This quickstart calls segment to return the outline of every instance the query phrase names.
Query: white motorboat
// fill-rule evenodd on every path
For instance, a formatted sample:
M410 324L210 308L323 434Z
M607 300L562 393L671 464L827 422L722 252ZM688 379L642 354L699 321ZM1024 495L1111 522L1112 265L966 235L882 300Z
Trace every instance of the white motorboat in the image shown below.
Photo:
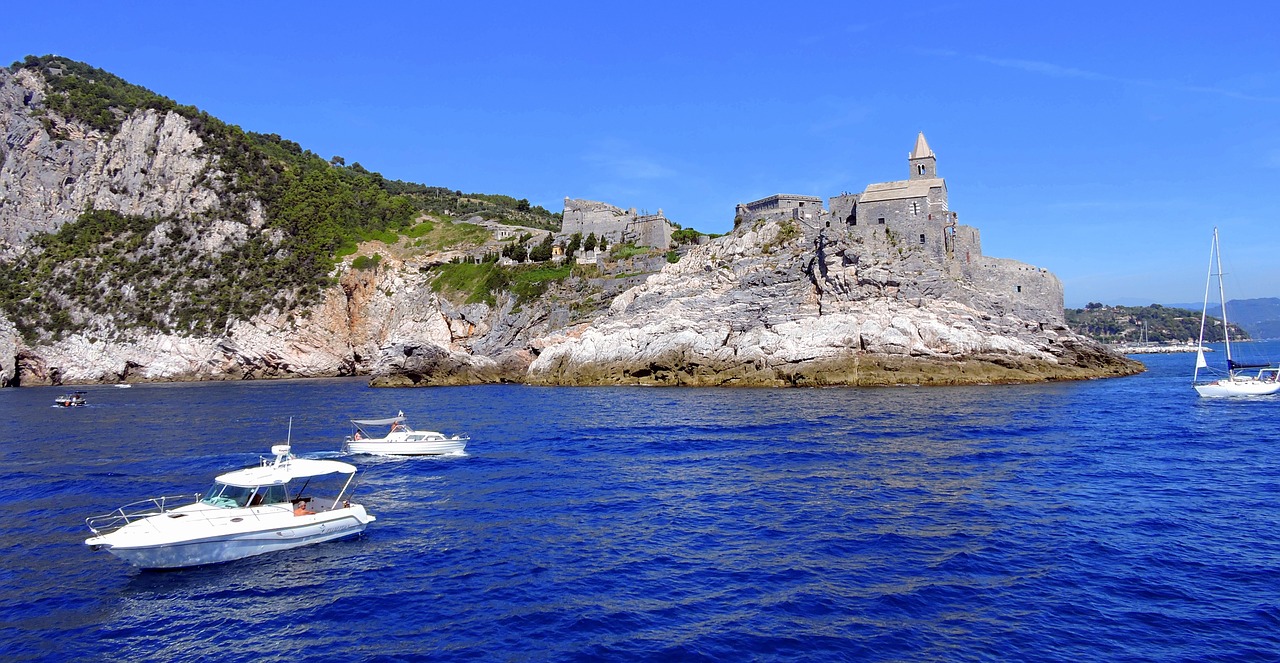
M1234 361L1228 321L1218 234L1216 226L1213 235L1200 332L1199 347L1193 381L1194 388L1201 397L1248 396L1270 395L1280 390L1280 367L1270 363L1243 363ZM1225 348L1226 371L1211 369L1208 365L1204 354L1205 332L1208 318L1207 311L1211 284L1215 274L1215 266L1222 313L1221 318ZM1202 381L1199 376L1202 370L1217 376L1213 379Z
M272 446L273 459L263 459L260 465L220 475L202 496L197 495L195 502L177 506L191 497L160 497L132 503L110 513L85 519L94 536L84 542L95 549L103 549L140 568L178 568L223 562L358 534L377 518L350 500L356 468L345 462L294 458L288 444Z
M470 438L465 435L457 435L447 436L440 432L415 430L407 423L407 419L402 411L395 417L380 419L351 420L354 430L352 434L346 437L343 450L349 453L359 453L379 455L437 455L462 453ZM390 430L380 437L369 432L370 428L389 426Z

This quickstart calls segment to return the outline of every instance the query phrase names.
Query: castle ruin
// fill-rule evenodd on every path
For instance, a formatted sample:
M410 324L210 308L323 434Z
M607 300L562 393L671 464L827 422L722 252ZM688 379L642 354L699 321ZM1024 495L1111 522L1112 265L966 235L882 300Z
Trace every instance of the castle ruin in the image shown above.
M936 157L921 132L908 156L909 179L871 184L861 193L844 193L828 199L827 209L823 209L820 197L780 194L736 206L735 224L759 219L795 221L811 233L839 234L850 240L866 245L918 250L952 276L965 278L983 290L1004 298L1014 307L1047 314L1057 321L1063 321L1063 288L1057 277L1047 270L1013 260L983 256L979 229L958 223L958 213L949 210L946 181L937 175Z
M598 237L606 238L610 244L631 243L635 245L665 250L670 247L672 239L672 225L664 216L660 208L656 215L638 214L634 207L626 211L606 203L565 197L561 234L568 235L579 233L584 236L594 233Z

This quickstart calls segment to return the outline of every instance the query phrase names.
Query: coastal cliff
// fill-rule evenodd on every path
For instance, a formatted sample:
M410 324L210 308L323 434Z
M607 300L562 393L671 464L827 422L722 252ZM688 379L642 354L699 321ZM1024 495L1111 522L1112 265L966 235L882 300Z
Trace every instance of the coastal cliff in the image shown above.
M549 342L529 368L528 382L539 384L624 384L786 386L1003 383L1126 375L1141 369L1051 320L1018 317L1005 302L943 273L916 252L879 251L820 233L785 239L787 223L763 223L693 250L680 261L615 299L607 315Z
M403 192L426 190L321 159L276 136L251 136L162 98L109 107L91 118L59 101L49 77L71 77L72 65L45 58L36 66L0 70L0 268L4 313L0 320L0 385L369 375L374 385L393 386L520 382L549 385L628 384L772 386L1001 383L1114 376L1138 372L1141 366L1067 330L1060 309L999 293L916 248L777 218L742 223L729 235L693 247L625 265L616 254L585 266L565 268L524 290L508 282L537 266L500 267L486 260L515 240L484 230L485 214L459 218L459 209L475 201L444 189L450 209L440 212ZM485 292L446 288L444 274L469 263L490 270ZM365 211L340 210L347 234L319 232L335 225L333 207L311 204L317 190L337 190ZM357 239L341 260L331 256L351 236ZM428 246L417 236L446 237Z

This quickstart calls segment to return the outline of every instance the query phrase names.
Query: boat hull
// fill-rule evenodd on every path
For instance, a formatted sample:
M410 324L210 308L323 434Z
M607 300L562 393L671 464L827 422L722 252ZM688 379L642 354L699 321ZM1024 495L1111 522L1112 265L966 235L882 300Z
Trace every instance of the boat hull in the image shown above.
M1262 396L1277 393L1280 389L1280 382L1252 380L1224 380L1208 383L1198 384L1194 386L1200 397Z
M168 513L132 523L114 532L85 540L86 545L102 549L135 566L146 569L184 568L224 562L277 551L290 549L359 534L376 518L359 505L295 517L292 512L265 514L197 527L173 527Z
M465 449L467 438L415 441L352 441L347 443L346 447L347 453L406 456L455 454L462 453Z

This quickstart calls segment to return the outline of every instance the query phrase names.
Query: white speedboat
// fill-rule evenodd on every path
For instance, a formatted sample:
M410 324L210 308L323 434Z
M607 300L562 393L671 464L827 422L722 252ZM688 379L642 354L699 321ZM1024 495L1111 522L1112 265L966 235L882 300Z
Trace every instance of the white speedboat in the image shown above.
M414 430L409 425L402 411L396 417L381 419L350 420L355 431L345 439L344 450L349 453L359 453L379 455L437 455L462 453L470 438L465 435L457 435L447 436L439 432ZM390 430L380 437L369 432L370 428L389 426Z
M1273 394L1280 391L1280 366L1270 363L1244 363L1233 360L1230 327L1228 323L1218 232L1214 227L1200 332L1199 348L1193 378L1193 385L1200 397L1259 396ZM1209 319L1207 315L1211 284L1216 273L1218 284L1223 340L1225 347L1225 371L1210 368L1203 353ZM1201 379L1201 370L1211 374L1216 373L1217 377L1206 380Z
M104 515L85 519L94 536L84 542L95 549L103 549L140 568L176 568L218 563L359 534L375 519L362 505L350 502L355 466L334 460L297 459L291 455L289 445L273 446L274 459L263 459L260 465L220 475L202 496L196 496L196 502L177 506L191 497L160 497L136 502Z

